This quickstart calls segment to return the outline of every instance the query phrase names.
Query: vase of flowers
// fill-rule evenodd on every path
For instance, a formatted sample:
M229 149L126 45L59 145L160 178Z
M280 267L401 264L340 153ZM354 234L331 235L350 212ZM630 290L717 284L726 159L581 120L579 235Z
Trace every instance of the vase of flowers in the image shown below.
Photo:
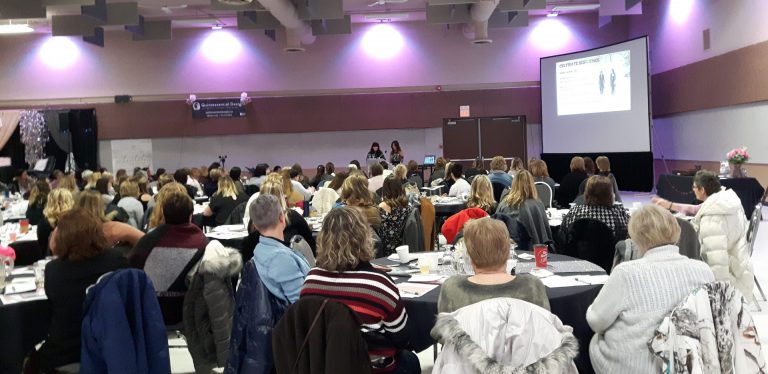
M727 153L726 157L730 167L730 172L729 176L732 178L740 178L746 176L743 168L743 164L747 162L750 157L745 146L740 148L736 148Z

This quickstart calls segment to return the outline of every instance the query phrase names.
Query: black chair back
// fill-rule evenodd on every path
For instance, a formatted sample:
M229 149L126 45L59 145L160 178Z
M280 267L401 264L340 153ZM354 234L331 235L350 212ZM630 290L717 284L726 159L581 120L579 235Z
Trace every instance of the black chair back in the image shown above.
M247 206L247 201L238 205L234 208L225 222L225 225L229 225L242 224L245 213Z
M700 243L698 238L698 234L692 224L688 221L678 217L677 221L681 229L681 235L677 245L678 245L680 254L695 260L701 260L700 249Z
M503 192L506 187L504 184L496 182L492 182L492 186L493 190L494 198L497 203L500 202L501 197Z
M578 219L567 229L565 254L569 256L577 258L591 262L603 268L606 272L610 273L612 266L616 243L617 242L612 231L607 225L600 221L595 219Z
M537 189L538 198L543 204L547 208L552 208L552 200L553 192L551 188L547 183L543 182L536 182L535 185L536 191Z
M256 193L260 190L258 186L256 185L245 185L244 188L245 193L250 197L251 196Z

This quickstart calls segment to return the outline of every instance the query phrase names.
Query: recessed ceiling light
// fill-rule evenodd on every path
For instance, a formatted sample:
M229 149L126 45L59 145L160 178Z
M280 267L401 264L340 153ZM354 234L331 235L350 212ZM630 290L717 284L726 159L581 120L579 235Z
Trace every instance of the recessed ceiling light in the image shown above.
M0 25L0 34L15 34L28 33L35 32L33 28L26 24L9 24L5 25Z

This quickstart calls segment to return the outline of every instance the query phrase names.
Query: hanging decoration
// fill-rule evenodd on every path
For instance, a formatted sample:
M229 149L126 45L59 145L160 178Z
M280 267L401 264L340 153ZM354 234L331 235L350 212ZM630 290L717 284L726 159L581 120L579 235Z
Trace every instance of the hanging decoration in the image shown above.
M33 110L26 110L21 112L21 118L19 123L20 129L21 140L25 147L25 161L30 165L35 165L38 160L45 158L45 145L48 143L50 134L45 122L44 117L41 112Z

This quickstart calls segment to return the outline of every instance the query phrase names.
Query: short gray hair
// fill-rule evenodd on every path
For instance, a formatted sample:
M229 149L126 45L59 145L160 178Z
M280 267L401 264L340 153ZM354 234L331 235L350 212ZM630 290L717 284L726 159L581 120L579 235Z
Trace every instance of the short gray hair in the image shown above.
M257 230L267 229L276 225L279 221L280 216L284 213L281 205L276 196L266 194L260 194L254 202L252 202L249 208L249 213L250 221Z
M676 218L668 211L654 204L646 205L634 212L631 216L628 227L629 234L632 240L640 249L643 253L650 249L664 245L674 245L679 241L681 230Z

